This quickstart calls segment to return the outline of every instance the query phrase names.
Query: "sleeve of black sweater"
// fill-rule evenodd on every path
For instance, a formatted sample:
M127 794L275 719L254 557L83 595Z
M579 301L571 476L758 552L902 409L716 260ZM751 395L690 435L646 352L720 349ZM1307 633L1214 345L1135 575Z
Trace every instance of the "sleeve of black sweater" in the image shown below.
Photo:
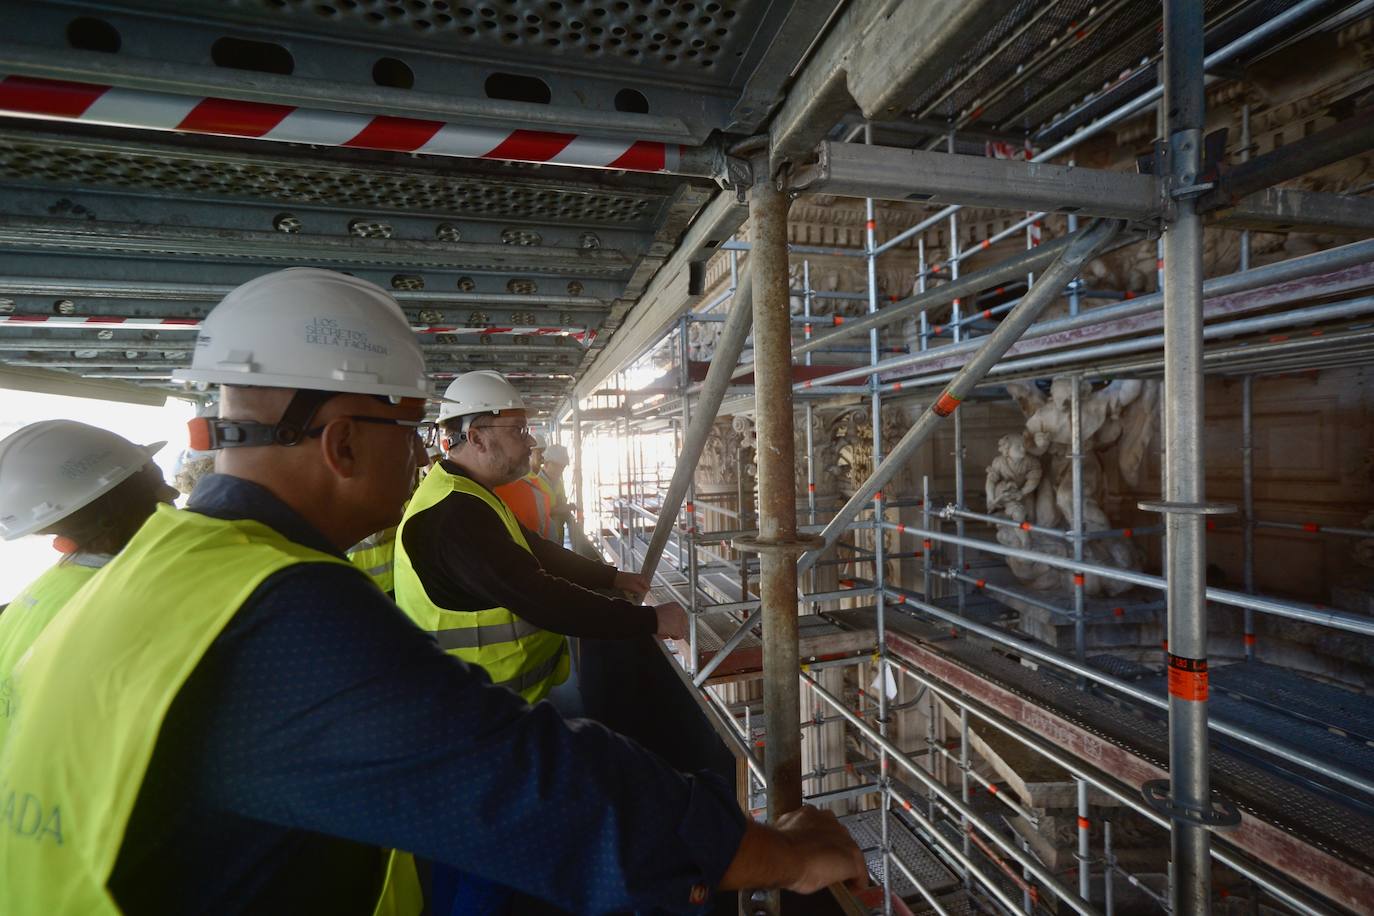
M589 589L612 588L617 571L615 567L582 556L536 534L522 525L522 530L535 557L546 572L568 580Z
M588 584L611 585L615 570L583 560L528 534L532 549L554 558L555 570L544 567L539 556L514 543L498 515L478 497L456 492L406 521L402 534L404 548L431 599L441 607L457 611L505 607L523 619L546 630L570 636L594 638L626 638L654 633L657 619L652 609L619 599L603 597L562 576L570 571Z

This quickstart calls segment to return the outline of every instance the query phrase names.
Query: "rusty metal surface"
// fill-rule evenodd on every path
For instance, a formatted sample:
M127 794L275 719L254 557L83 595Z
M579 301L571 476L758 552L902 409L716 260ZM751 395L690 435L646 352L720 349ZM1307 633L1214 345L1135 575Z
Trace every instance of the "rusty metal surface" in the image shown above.
M787 544L797 537L791 363L792 359L788 261L788 197L771 183L762 159L763 178L750 191L750 219L753 238L752 269L755 363L759 541ZM802 798L799 662L798 645L797 567L792 553L774 549L761 551L759 588L763 617L765 707L770 723L770 739L765 750L769 820L801 806Z

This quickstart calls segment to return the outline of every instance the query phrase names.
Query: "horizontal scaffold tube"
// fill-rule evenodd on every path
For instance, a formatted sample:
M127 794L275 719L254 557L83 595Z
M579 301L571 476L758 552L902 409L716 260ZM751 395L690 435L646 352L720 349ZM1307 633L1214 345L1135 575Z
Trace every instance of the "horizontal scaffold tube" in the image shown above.
M942 420L951 415L959 404L1052 301L1057 298L1064 285L1078 273L1082 266L1113 240L1123 226L1122 221L1096 221L1075 237L1016 308L982 342L982 346L952 381L936 402L929 406L861 486L830 521L821 535L824 545L803 555L798 562L799 571L805 571L838 539L839 535L892 477L905 466Z
M1203 293L1208 299L1284 284L1374 262L1374 240L1356 242L1313 254L1211 279L1204 282ZM819 387L871 376L875 371L885 376L896 370L910 370L903 375L953 368L961 362L963 356L976 350L984 339L976 338L908 355L891 358L870 366L864 366L811 379L811 387ZM1163 307L1162 293L1153 293L1099 308L1037 324L1028 329L1022 340L1029 341L1100 324L1117 323L1125 319L1157 312ZM1135 332L1138 328L1126 327L1122 333ZM1019 352L1023 347L1017 346L1012 352ZM1303 290L1293 290L1299 296Z

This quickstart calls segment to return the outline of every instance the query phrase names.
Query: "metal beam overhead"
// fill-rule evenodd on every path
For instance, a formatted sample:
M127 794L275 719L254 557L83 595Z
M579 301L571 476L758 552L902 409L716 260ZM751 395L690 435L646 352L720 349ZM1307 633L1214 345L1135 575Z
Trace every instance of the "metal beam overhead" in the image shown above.
M1229 227L1272 232L1337 232L1363 236L1374 233L1374 199L1338 194L1271 188L1242 198L1234 204L1214 211L1210 214L1212 223Z
M1006 160L916 150L824 141L818 146L818 162L794 169L791 182L794 190L859 197L990 206L1019 210L1040 210L1142 220L1158 216L1164 205L1158 180L1152 176L1052 164Z

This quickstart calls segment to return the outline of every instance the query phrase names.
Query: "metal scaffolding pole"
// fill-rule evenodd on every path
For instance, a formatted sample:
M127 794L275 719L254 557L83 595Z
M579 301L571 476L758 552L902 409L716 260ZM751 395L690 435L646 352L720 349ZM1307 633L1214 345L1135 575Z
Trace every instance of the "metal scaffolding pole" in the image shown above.
M878 693L878 727L881 735L888 736L888 715L885 616L885 533L880 524L874 528L874 566ZM890 840L889 810L891 802L888 755L880 748L879 757L881 796L880 803L880 837L883 866L883 916L892 916L891 862L893 858ZM876 212L874 198L865 198L866 224L865 239L866 275L869 315L878 312ZM881 462L883 453L881 382L876 372L870 378L873 463ZM880 331L874 327L870 332L870 363L876 365L880 357ZM874 496L873 508L875 520L880 523L885 520L882 493ZM865 123L865 143L872 144L872 124Z
M1242 519L1243 561L1243 586L1247 594L1255 594L1254 539L1255 519L1253 489L1254 477L1253 402L1253 376L1247 374L1242 381L1242 463L1243 515ZM1244 653L1247 661L1253 661L1255 656L1255 622L1253 609L1245 608L1243 612L1243 633Z
M663 498L661 510L640 573L650 578L656 569L673 528L677 514L692 483L698 462L710 434L729 383L732 369L737 364L753 324L753 291L748 274L750 269L747 265L737 286L729 314L717 342L714 356L686 427L682 450L675 465L673 477ZM790 329L784 328L783 334L790 343ZM684 408L687 397L685 383L683 392ZM687 349L684 343L683 358L685 363Z
M1072 379L1070 414L1071 426L1071 460L1072 512L1071 525L1074 560L1083 562L1084 544L1083 536L1085 503L1084 482L1084 450L1082 424L1082 377L1074 375ZM1074 604L1075 659L1084 664L1087 656L1086 635L1085 578L1081 573L1074 573L1072 577ZM1079 684L1080 689L1087 689L1087 682L1080 679Z
M806 570L828 549L862 509L870 504L876 494L911 458L944 418L955 412L959 404L1053 299L1084 263L1115 237L1122 224L1118 221L1099 221L1086 228L1049 268L1042 280L998 326L987 338L982 348L964 366L933 405L927 409L832 519L822 533L823 544L799 558L799 569ZM762 408L765 401L761 390L758 401Z
M1202 820L1211 810L1207 733L1207 642L1205 604L1206 544L1204 526L1205 497L1203 451L1202 219L1195 209L1204 121L1203 6L1191 0L1168 0L1164 3L1163 110L1166 118L1170 189L1176 210L1163 229L1165 338L1164 421L1166 459L1165 500L1169 675L1170 791L1174 813L1171 832L1172 912L1178 916L1209 913L1211 900L1210 834Z
M767 156L755 160L757 179L749 194L750 221L753 238L752 264L759 511L760 597L763 612L764 696L768 733L765 755L768 819L772 821L802 805L800 703L798 639L797 568L794 558L797 540L793 423L792 373L787 236L790 199L769 177Z

